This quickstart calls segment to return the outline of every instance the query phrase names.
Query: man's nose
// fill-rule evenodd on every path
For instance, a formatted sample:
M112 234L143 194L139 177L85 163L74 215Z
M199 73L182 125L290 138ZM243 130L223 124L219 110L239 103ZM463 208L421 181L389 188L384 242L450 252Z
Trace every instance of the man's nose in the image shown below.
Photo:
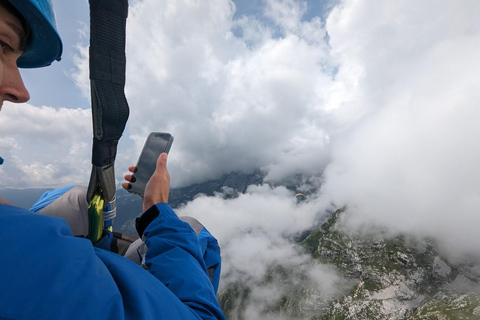
M21 103L26 102L30 99L30 95L24 84L18 68L16 65L8 66L4 65L3 76L2 81L0 87L0 94L3 101L10 101L16 103Z

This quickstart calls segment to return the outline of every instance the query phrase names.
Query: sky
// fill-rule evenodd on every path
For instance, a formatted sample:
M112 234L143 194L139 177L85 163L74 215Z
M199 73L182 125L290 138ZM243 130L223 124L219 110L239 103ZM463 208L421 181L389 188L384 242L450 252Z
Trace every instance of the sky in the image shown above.
M203 219L226 245L224 252L234 262L235 242L245 230L258 230L251 241L280 254L264 258L279 261L284 253L297 262L306 258L284 245L284 237L312 225L327 208L348 206L349 223L355 228L367 223L385 226L393 231L434 237L451 256L479 255L480 228L480 127L477 122L480 117L480 58L480 2L475 0L401 1L362 0L324 1L274 0L240 1L219 0L131 1L127 29L127 78L126 93L131 112L125 133L120 142L116 165L118 183L129 165L135 164L145 138L150 131L169 131L175 138L168 164L174 188L213 179L232 171L251 172L260 169L266 174L265 185L253 186L238 199L226 200L223 195L197 198L180 211ZM88 71L88 1L54 1L60 33L64 40L64 55L61 62L40 70L26 70L22 73L33 98L22 106L6 103L0 114L0 156L6 160L0 168L0 187L59 187L72 184L87 184L90 173L91 124ZM304 204L297 206L292 193L283 187L269 187L299 174L308 185L298 184L298 190L306 190L313 185L319 188ZM255 261L260 251L247 250L241 261ZM338 280L336 274L325 271L324 276L334 282Z

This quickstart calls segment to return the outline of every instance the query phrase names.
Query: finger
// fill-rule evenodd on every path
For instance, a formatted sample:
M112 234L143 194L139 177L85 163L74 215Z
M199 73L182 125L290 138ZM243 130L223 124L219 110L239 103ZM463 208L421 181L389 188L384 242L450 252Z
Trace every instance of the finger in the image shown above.
M135 166L129 166L128 170L133 173L135 173L137 171L137 167Z
M131 184L126 182L122 182L122 184L121 184L124 189L127 190L131 189L132 187L132 185Z
M136 182L136 178L131 174L126 174L125 176L124 174L124 179L128 181L133 183Z

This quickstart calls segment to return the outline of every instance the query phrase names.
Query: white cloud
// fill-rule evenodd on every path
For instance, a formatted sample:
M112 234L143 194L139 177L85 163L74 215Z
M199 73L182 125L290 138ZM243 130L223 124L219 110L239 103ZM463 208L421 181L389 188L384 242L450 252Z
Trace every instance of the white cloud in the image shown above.
M70 78L74 81L75 85L79 88L84 96L89 99L91 98L90 93L89 67L89 46L84 46L79 43L75 46L78 52L79 53L73 56L73 61L75 64L75 68L70 69Z
M267 185L249 186L246 193L234 199L226 200L221 193L213 197L201 196L176 211L180 215L193 216L203 223L218 239L222 252L222 278L220 292L239 282L249 288L249 297L244 306L245 315L253 319L268 316L266 312L267 306L275 306L281 298L288 296L293 299L292 290L308 291L309 299L305 301L301 312L308 312L309 309L318 311L318 303L340 293L345 284L344 280L330 268L314 261L310 255L302 251L291 239L315 223L322 211L323 206L317 201L297 203L293 193L282 187L273 188ZM279 267L289 273L289 279L266 281L267 277L278 277L275 272ZM280 315L276 313L270 315L272 319L278 319Z
M213 179L234 170L250 171L262 167L275 169L270 177L279 179L302 170L308 163L310 171L321 171L325 163L325 148L329 137L321 127L325 91L318 89L331 86L331 75L325 72L329 57L326 51L325 32L318 20L301 23L300 18L305 9L301 2L269 3L276 8L272 13L285 30L283 37L272 38L272 30L266 25L252 17L243 16L238 21L233 21L234 5L226 0L210 2L168 2L144 1L135 3L130 13L128 23L128 46L127 95L132 109L128 127L134 140L142 141L149 131L170 131L176 138L171 154L170 167L175 185L182 185L207 179ZM302 152L311 151L308 161L301 164L294 161L296 150ZM300 12L293 19L297 22L294 29L290 18L284 21L286 11L292 8ZM239 37L233 36L232 27L238 31ZM136 160L132 154L132 164ZM149 18L155 12L155 18Z
M472 1L443 1L418 5L410 0L388 4L380 2L345 1L343 5L334 9L327 23L333 54L338 58L340 76L345 76L344 65L350 76L346 86L355 87L353 95L360 93L359 100L349 99L349 110L358 110L359 121L346 120L353 125L341 135L336 137L332 147L332 160L326 170L322 196L332 199L339 205L348 204L357 223L369 222L380 223L398 231L413 232L422 235L433 235L458 253L479 253L470 243L478 243L480 236L476 229L480 221L476 213L480 205L480 171L476 169L480 160L480 146L475 139L480 133L477 122L480 112L476 106L480 100L477 77L480 67L476 53L480 48L480 28L475 18L480 12L480 7ZM338 114L343 117L340 106Z
M238 198L226 201L221 196L213 197L199 197L186 207L181 209L178 214L200 217L202 222L209 226L218 226L218 230L212 230L221 242L227 242L231 235L238 233L242 234L251 232L255 230L270 237L280 237L284 235L290 236L309 228L319 212L318 206L312 204L305 204L301 206L297 206L294 194L290 191L283 187L272 188L267 185L252 186L247 189L247 194L241 194ZM223 223L227 219L229 224Z
M282 0L265 0L266 6L264 10L264 15L270 18L279 26L285 30L296 30L301 22L302 18L306 12L307 8L307 4L306 1Z
M1 187L55 187L78 183L86 184L89 179L91 147L91 111L80 109L57 109L45 106L37 107L27 104L16 105L6 102L0 117L0 151L5 162L0 168L2 176Z

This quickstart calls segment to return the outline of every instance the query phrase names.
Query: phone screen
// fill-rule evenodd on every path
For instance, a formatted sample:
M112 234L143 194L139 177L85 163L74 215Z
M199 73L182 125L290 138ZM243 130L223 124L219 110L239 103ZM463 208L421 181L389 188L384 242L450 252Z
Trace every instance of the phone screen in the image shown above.
M149 134L139 158L136 166L137 170L133 175L134 178L131 183L131 187L128 191L136 194L143 195L144 193L145 187L150 178L153 174L156 168L156 162L160 154L164 152L168 153L173 142L173 136L168 133L153 132Z

